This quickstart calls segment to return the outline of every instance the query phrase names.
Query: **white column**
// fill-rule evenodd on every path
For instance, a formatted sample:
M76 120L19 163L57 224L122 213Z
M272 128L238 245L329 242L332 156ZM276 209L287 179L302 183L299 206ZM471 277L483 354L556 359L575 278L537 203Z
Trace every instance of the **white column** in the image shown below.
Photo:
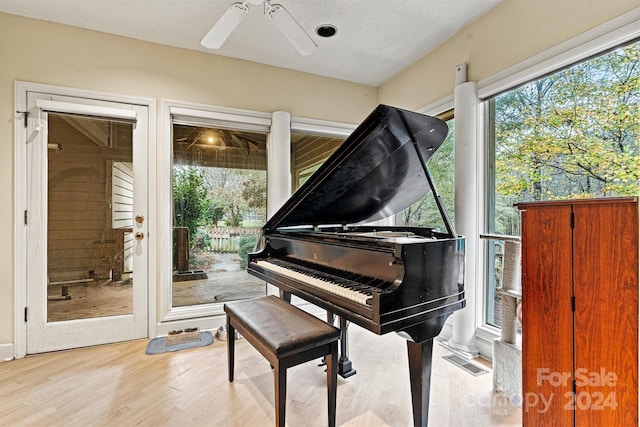
M270 131L267 143L267 218L271 218L289 198L291 194L291 164L290 160L291 146L290 114L287 112L277 111L272 113L272 118ZM268 285L268 294L278 294L278 288L272 285Z
M466 307L454 313L452 317L453 329L452 336L447 344L449 348L469 358L476 357L479 353L475 343L477 296L483 294L478 290L477 277L479 237L478 211L480 192L478 185L478 173L477 168L479 151L478 146L477 129L479 101L477 95L477 84L473 82L466 82L466 64L457 66L456 74L456 85L454 91L455 139L454 181L455 185L455 230L466 237L465 250L465 287Z
M290 117L289 112L277 111L272 114L272 119L269 137L267 143L267 217L271 218L291 195L291 164L290 160L291 144Z

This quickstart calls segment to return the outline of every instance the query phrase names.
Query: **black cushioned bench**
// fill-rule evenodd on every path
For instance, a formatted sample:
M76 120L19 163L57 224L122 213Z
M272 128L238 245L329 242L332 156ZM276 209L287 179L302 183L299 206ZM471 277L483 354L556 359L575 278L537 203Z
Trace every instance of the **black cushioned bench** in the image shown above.
M228 375L230 383L234 378L234 361L235 331L237 331L266 358L274 370L276 426L285 427L286 389L286 369L317 358L325 357L327 368L328 426L335 427L337 376L337 354L339 330L331 325L275 296L267 296L224 304L227 323Z

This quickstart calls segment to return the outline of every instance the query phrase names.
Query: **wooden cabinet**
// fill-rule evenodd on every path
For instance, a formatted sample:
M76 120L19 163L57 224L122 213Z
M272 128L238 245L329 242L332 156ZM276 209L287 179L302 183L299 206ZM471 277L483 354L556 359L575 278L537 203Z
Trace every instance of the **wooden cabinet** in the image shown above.
M521 211L522 225L522 277L523 297L522 314L523 426L638 426L638 280L639 268L638 251L639 229L638 203L636 198L617 198L523 203L517 205Z

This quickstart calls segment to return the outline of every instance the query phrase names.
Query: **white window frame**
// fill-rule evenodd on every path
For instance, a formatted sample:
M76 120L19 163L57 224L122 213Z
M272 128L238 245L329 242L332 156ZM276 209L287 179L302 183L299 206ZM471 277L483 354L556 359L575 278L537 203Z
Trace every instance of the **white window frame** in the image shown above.
M157 335L165 335L169 330L182 326L174 324L178 320L203 329L212 329L221 325L223 321L223 304L216 303L174 307L172 303L172 233L172 214L172 175L173 157L171 136L173 124L230 128L269 134L271 123L271 114L247 110L182 102L171 100L161 100L161 110L163 123L162 134L158 150L157 194L158 234L158 243L156 271L158 279L158 314ZM218 317L213 322L212 317Z
M335 122L292 116L291 119L291 132L330 137L347 137L356 129L357 125L340 122Z
M214 329L224 324L223 304L217 303L180 307L173 307L171 290L172 274L171 268L172 264L171 243L171 233L172 223L171 219L172 169L172 144L171 137L173 124L229 128L255 132L264 132L270 137L272 114L263 112L191 103L165 99L161 101L161 114L163 125L158 150L157 192L156 196L158 217L158 241L156 273L158 280L158 320L156 326L156 335L164 335L173 329L190 326L195 326L204 329ZM291 117L290 123L291 131L327 136L349 136L357 125L299 117Z

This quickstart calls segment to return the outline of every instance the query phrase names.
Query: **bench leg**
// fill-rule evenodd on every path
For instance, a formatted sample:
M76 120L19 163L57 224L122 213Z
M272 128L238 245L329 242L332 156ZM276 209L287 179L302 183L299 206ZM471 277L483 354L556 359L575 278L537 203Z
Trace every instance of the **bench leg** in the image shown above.
M233 382L234 378L234 361L235 339L235 329L231 326L230 321L227 315L227 322L226 326L227 330L227 341L228 363L228 378L229 382Z
M286 368L281 368L279 364L274 369L275 399L276 427L285 427L286 399L286 383L287 379L286 372Z
M327 380L328 424L329 427L335 427L336 415L336 404L337 382L337 371L338 345L336 341L331 344L331 353L326 356L327 368Z

